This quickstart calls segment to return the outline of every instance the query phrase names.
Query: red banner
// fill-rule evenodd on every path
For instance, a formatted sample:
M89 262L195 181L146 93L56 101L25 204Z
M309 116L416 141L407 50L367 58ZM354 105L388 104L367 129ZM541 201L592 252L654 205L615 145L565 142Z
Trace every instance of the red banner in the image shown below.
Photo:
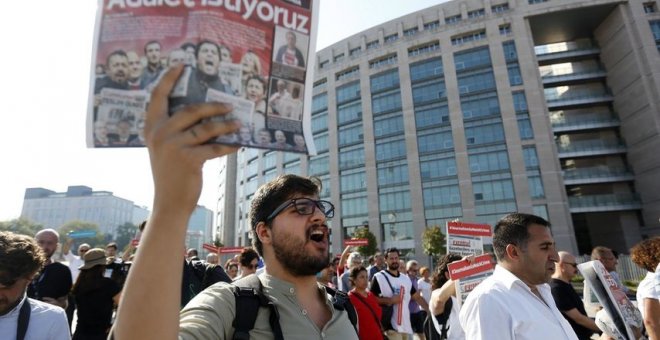
M243 251L244 247L224 247L219 249L219 253L223 254L236 253L240 253Z
M448 266L450 278L453 280L457 280L466 277L493 270L494 266L492 262L491 255L485 254L475 257L473 263L471 263L466 260L460 260L449 264Z
M345 239L344 241L344 245L347 246L364 246L368 245L368 239L364 238L355 238L353 239Z
M203 244L203 248L211 252L218 253L218 247L212 246L214 245L207 244Z
M447 223L447 233L457 235L480 236L492 236L491 226L487 224L481 224L460 222L456 222L452 221Z

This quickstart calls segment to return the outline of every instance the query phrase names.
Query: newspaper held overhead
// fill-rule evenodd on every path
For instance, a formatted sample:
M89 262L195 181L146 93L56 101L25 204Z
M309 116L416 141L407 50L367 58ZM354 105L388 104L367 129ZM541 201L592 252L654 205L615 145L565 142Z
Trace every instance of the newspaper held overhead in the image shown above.
M144 147L144 115L149 103L150 94L168 67L185 64L184 71L170 95L170 115L189 104L211 101L230 103L235 109L230 115L213 119L241 119L242 127L236 135L225 136L209 142L311 154L316 153L311 131L311 108L313 55L315 50L319 0L98 0L98 4L87 120L87 146L92 147Z
M618 285L600 261L590 261L578 265L578 269L585 280L585 285L589 285L591 289L597 297L603 308L599 313L605 313L607 317L601 317L597 315L596 321L600 328L604 331L611 337L617 340L631 340L636 339L634 329L641 330L643 324L643 320L639 311L632 303Z

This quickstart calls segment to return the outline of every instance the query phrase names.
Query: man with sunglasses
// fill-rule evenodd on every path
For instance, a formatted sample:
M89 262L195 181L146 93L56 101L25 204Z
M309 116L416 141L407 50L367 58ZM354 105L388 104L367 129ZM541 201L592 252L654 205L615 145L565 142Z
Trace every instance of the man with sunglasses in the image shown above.
M231 339L234 334L234 322L236 314L234 286L226 284L215 284L196 296L179 314L181 271L177 270L184 244L187 223L198 201L202 187L202 168L206 161L237 151L236 147L206 143L208 140L238 132L241 121L233 120L223 121L204 119L230 113L231 106L217 103L207 103L188 106L169 117L167 97L183 70L180 65L167 71L152 93L145 129L154 182L155 194L152 213L140 241L140 252L136 257L124 289L116 321L114 335L118 339L180 339ZM285 175L277 178L259 188L252 198L249 216L253 246L264 259L266 270L258 276L260 289L278 311L274 315L269 307L259 308L254 326L249 333L250 339L273 339L275 330L269 321L270 316L279 315L279 325L286 338L294 340L323 339L351 340L358 338L346 311L335 309L325 288L316 282L316 274L328 265L329 239L328 219L334 216L334 207L330 202L318 200L319 186L312 180L293 175Z
M258 265L259 260L259 256L257 252L250 248L244 248L239 257L239 263L241 272L240 276L236 277L235 280L237 280L243 277L256 273Z
M593 333L601 333L600 329L596 325L595 321L588 317L583 302L571 284L571 280L578 272L576 260L572 254L564 251L559 251L559 261L555 263L555 271L550 282L551 292L557 307L568 321L580 340L587 339L591 339Z
M31 237L7 232L0 232L0 338L4 339L33 340L41 339L52 340L66 340L71 338L64 309L56 306L26 297L26 290L32 279L46 263L46 258L43 252Z

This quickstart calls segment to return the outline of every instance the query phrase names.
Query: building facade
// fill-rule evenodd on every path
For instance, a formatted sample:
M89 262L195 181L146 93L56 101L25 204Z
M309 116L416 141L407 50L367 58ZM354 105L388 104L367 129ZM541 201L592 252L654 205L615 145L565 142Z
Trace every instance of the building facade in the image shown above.
M91 188L86 186L69 186L66 192L57 192L42 188L28 188L25 193L21 217L41 224L48 228L57 229L68 222L77 220L97 224L102 233L116 236L117 227L126 223L136 224L136 220L143 221L149 212L146 208L137 206L130 200L114 196L112 192L104 191L95 191Z
M333 253L341 252L341 241L357 228L368 227L378 240L381 248L396 246L409 257L424 258L419 242L424 228L456 219L494 224L500 216L515 211L533 213L549 219L559 249L586 254L596 245L605 245L623 253L642 238L660 234L660 182L653 179L660 174L660 58L660 15L655 1L569 0L454 0L404 16L359 33L317 52L312 107L312 128L319 155L309 157L288 153L242 149L237 155L226 158L221 176L218 226L225 244L249 244L248 210L250 198L258 186L284 172L318 176L323 182L322 198L336 203L331 241Z
M187 247L196 249L200 252L203 244L206 243L212 244L214 239L213 226L213 211L205 207L197 205L190 218L187 231L186 242Z

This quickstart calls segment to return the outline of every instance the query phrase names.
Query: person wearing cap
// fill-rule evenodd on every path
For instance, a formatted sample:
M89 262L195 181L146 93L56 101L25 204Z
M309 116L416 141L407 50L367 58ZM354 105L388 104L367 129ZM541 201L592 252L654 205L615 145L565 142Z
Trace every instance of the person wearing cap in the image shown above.
M119 301L121 287L114 280L104 277L104 274L108 260L104 250L99 248L95 248L87 251L83 256L84 264L79 267L80 273L73 287L72 292L74 296L77 307L77 324L73 339L106 339L111 326L111 319L114 307Z

